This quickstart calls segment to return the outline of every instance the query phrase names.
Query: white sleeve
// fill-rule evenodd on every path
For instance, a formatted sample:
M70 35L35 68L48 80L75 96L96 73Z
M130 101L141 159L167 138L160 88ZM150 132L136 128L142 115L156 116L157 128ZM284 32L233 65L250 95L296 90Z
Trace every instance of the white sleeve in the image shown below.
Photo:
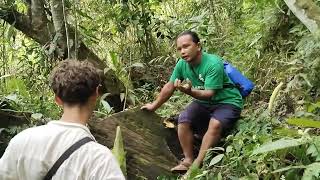
M19 149L16 146L17 142L17 138L14 137L10 142L3 155L0 160L0 179L3 180L18 180L17 167L18 162L17 157L19 154L17 150Z
M95 167L92 172L90 176L90 180L125 180L125 178L122 172L118 163L114 157L108 149L108 151L110 152L99 155L99 157L95 159Z

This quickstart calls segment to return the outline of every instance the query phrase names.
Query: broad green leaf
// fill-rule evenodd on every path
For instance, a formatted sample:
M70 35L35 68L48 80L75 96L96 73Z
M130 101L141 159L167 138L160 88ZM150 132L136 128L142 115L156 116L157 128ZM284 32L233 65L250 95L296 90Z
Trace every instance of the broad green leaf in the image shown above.
M5 128L0 128L0 135L4 129Z
M124 145L121 131L120 126L117 126L116 135L112 152L116 158L118 162L123 173L126 175L126 153L124 149Z
M210 167L216 164L222 160L224 156L224 154L220 154L218 155L213 158L212 159L209 164L209 168Z
M129 98L133 105L135 105L135 99L136 99L134 95L133 94L129 94Z
M24 97L27 97L29 94L28 89L25 83L22 79L14 77L15 78L12 78L8 79L7 84L7 90L10 91L16 91L20 92L18 94Z
M19 99L18 101L18 97L17 94L11 94L5 97L5 98L12 101L16 103L18 103Z
M320 163L316 162L318 163L313 163L307 166L307 168L305 170L303 175L302 180L306 180L319 179L320 175Z
M223 180L223 178L221 174L221 172L219 172L217 176L217 179L219 180Z
M101 95L100 99L104 99L108 96L112 94L110 93L106 93L102 95Z
M222 147L214 147L212 148L211 148L207 151L224 151L226 150Z
M278 95L280 91L282 86L283 86L283 82L280 82L278 86L276 87L272 93L271 97L270 97L268 105L268 109L269 113L271 113L274 105L275 100Z
M110 59L113 65L117 64L118 62L118 55L114 52L110 52L109 55L110 55Z
M283 136L287 136L294 137L301 136L298 132L297 130L293 129L286 128L282 127L281 128L279 127L280 128L275 128L274 131L276 134Z
M299 166L290 166L279 169L276 170L271 173L277 173L287 171L293 169L303 169L307 167L308 166L304 166L303 165Z
M316 146L313 144L311 144L307 150L306 154L309 155L310 154L312 156L317 156L318 153L317 150Z
M120 93L120 99L122 103L125 97L125 93Z
M318 136L317 136L313 138L312 143L308 148L306 153L307 155L311 155L312 157L316 158L315 161L320 161L320 151L319 153L320 147L320 137Z
M129 68L136 67L144 68L144 65L143 64L138 62L139 63L135 63L129 66Z
M226 152L227 154L233 151L233 148L230 144L228 147L227 145Z
M320 128L320 121L313 120L308 118L291 118L287 119L287 121L288 124L295 125L301 127L309 127Z
M312 113L312 112L318 108L320 108L320 100L319 102L310 104L307 108L307 111Z
M194 164L193 163L187 172L185 176L188 178L186 179L194 179L198 176L202 177L202 175L208 173L208 171L203 171L196 165Z
M208 174L209 170L205 170L201 172L202 173L194 177L194 179L198 179L204 177Z
M102 100L100 101L103 106L104 109L109 113L110 113L112 109L108 102L104 100Z
M286 139L284 138L273 142L272 142L264 144L258 148L253 151L252 155L253 155L270 152L273 151L283 149L298 146L310 142L305 139Z
M40 113L35 113L31 115L31 119L32 118L36 120L39 120L44 116Z

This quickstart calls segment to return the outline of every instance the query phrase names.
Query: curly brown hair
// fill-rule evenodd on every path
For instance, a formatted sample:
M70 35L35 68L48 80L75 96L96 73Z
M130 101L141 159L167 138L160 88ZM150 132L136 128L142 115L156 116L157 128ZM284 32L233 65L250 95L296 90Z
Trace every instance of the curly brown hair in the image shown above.
M81 61L69 59L61 62L58 65L51 73L50 83L51 87L56 95L65 103L72 105L80 104L81 105L87 103L89 97L94 94L101 81L99 74L94 66L90 62L86 61Z

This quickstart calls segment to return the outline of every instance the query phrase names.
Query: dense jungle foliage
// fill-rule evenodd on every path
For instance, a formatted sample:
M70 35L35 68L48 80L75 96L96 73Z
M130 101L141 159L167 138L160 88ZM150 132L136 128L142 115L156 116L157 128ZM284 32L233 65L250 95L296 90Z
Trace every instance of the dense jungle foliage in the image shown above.
M217 54L228 60L256 84L254 91L245 100L245 108L235 129L216 147L212 148L207 154L203 167L199 169L194 168L188 179L320 179L320 133L318 129L320 124L320 33L312 32L291 12L284 0L156 0L85 0L81 1L63 0L63 18L71 35L67 36L68 52L76 51L73 55L69 52L68 57L77 58L77 52L81 41L107 65L104 72L113 70L125 89L119 94L124 105L122 109L138 106L153 100L162 86L168 79L178 57L175 48L175 38L180 32L190 29L196 31L200 36L204 51ZM28 30L28 26L16 28L6 17L13 10L22 14L35 13L27 7L31 0L1 0L0 5L0 69L0 113L22 113L22 117L26 116L28 123L24 125L12 125L0 128L0 152L4 150L11 137L25 128L42 124L59 117L61 110L54 102L54 97L48 86L48 75L59 60L64 59L57 48L59 36L50 37L50 41L42 45L36 37ZM169 117L179 113L191 99L177 91L172 98L157 111L162 117ZM95 116L101 117L110 115L115 111L105 99L109 95L105 93L97 105ZM46 16L51 17L51 1L45 0ZM177 177L162 176L158 179L176 179ZM320 0L312 2L320 7Z

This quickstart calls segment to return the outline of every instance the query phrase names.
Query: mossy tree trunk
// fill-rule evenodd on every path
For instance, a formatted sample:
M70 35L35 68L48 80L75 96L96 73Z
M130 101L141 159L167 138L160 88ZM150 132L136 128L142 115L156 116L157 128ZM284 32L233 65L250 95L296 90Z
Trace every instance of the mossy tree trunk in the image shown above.
M45 1L39 0L31 0L29 1L24 1L28 9L26 14L17 11L14 6L10 7L0 6L0 19L1 19L10 24L27 36L39 43L46 51L56 59L76 58L80 60L88 60L96 66L103 73L105 68L107 68L107 64L103 61L81 41L75 38L75 29L65 21L65 15L63 9L63 5L61 0L50 0L51 10L46 9ZM120 93L124 91L124 86L111 69L103 74L103 91L111 94L106 98L113 108L117 111L121 110L122 105L120 99Z
M312 0L284 0L287 5L289 8L298 19L313 33L319 30L320 24L320 7Z
M116 127L120 125L125 146L126 154L128 179L143 179L143 177L149 179L155 179L161 175L170 174L170 170L178 161L175 155L180 149L171 149L175 146L179 146L179 142L176 136L176 132L172 129L166 129L162 124L161 118L154 113L143 111L137 108L115 114L102 120L94 120L89 123L91 131L96 138L98 142L110 148L112 147L116 132Z

